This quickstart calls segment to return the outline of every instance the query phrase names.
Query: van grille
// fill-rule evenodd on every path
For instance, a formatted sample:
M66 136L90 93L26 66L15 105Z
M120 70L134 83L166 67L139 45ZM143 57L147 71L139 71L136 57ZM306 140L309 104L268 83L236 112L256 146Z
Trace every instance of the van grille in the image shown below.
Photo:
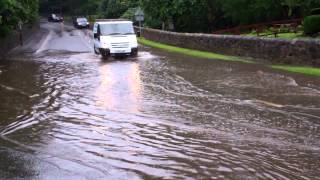
M129 48L129 43L127 42L123 42L125 43L111 43L111 47L116 49L119 48L119 49L122 48Z

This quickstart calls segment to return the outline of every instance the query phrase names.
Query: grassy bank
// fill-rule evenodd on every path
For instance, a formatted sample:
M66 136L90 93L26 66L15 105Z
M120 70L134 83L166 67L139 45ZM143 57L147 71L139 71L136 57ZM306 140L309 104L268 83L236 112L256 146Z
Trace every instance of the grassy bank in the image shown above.
M141 44L155 48L157 48L168 51L169 52L177 53L186 55L200 58L213 59L227 61L231 61L247 63L256 63L248 59L239 57L223 55L214 53L195 50L188 49L164 44L148 40L143 38L139 38L138 40L140 44ZM305 75L320 76L320 68L306 67L301 67L282 65L271 65L270 68L291 72L305 74Z
M270 65L272 66L268 66L275 69L284 70L290 72L305 74L305 75L320 76L320 68L306 67L289 66L285 65Z

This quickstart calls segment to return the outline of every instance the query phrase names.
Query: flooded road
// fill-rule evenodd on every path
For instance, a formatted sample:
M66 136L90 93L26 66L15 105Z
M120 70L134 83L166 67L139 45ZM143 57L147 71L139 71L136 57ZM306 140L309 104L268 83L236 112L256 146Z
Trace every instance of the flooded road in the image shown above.
M259 65L232 63L210 60L198 59L162 52L142 46L138 58L104 61L92 52L89 32L77 30L67 26L60 33L58 24L42 24L48 35L37 41L38 47L34 49L17 49L9 59L0 62L0 179L202 179L320 179L320 78L286 73L271 70Z

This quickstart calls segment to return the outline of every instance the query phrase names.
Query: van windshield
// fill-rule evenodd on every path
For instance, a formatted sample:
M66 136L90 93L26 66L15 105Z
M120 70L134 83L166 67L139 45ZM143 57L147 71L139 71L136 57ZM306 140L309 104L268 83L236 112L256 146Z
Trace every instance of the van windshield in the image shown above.
M77 18L77 22L87 22L87 19L85 18Z
M130 34L134 34L134 32L133 27L131 23L121 23L117 24L101 24L100 27L101 35L119 35Z

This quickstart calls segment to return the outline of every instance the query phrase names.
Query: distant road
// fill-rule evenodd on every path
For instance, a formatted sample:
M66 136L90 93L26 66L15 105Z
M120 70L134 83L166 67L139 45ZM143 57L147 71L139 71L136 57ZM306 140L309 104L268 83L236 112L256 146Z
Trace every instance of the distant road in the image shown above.
M14 53L33 52L37 54L47 51L57 51L80 52L92 52L93 50L92 34L90 30L79 30L74 28L73 26L59 23L50 23L42 20L40 26L41 28L38 33L30 37L22 48L18 47L11 52Z

